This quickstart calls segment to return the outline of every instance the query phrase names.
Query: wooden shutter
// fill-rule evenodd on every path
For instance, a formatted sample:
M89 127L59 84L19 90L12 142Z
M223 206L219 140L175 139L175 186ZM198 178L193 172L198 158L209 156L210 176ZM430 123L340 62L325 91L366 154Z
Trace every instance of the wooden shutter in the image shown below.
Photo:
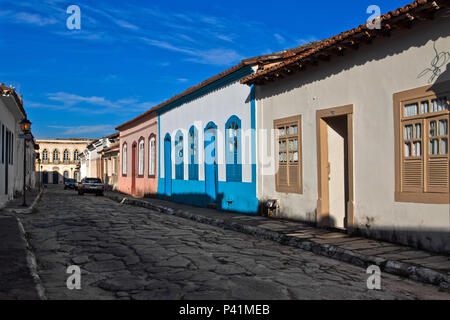
M281 165L279 166L278 175L278 185L281 186L287 186L288 184L288 177L287 166L285 165Z
M427 186L428 192L444 192L449 193L449 164L448 157L442 157L440 158L432 158L428 159L427 174Z
M402 181L402 190L406 192L421 192L423 187L423 163L422 159L416 159L412 160L404 160L403 164Z

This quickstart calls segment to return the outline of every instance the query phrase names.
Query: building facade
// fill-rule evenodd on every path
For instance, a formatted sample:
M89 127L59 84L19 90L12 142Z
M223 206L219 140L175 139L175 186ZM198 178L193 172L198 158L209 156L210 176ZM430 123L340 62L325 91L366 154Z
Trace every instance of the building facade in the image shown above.
M116 140L111 146L107 148L102 151L103 171L103 180L107 189L112 190L117 190L118 188L120 171L119 167L120 163L120 147L118 135Z
M450 88L450 75L447 64L450 56L450 21L446 15L448 8L435 6L432 1L417 1L408 6L382 17L382 28L373 30L362 26L326 40L305 54L291 56L282 63L262 70L241 82L256 87L258 139L265 142L258 145L260 155L268 149L273 150L268 165L258 162L258 198L262 201L273 199L279 203L279 217L305 221L440 252L450 252L450 217L448 132Z
M208 206L224 210L256 214L258 210L258 201L256 197L255 133L255 107L253 89L240 84L239 80L255 71L251 64L242 63L213 78L198 87L175 99L155 108L158 118L160 136L159 143L159 171L158 194L176 201L204 207Z
M33 135L27 141L20 136L22 134L20 122L28 117L23 106L22 97L16 93L15 89L6 86L0 83L0 208L9 200L23 192L24 176L24 145L26 148L26 154L27 164L25 173L26 177L25 182L28 189L37 187L34 167L35 151L35 145Z
M254 214L258 212L258 201L256 195L256 142L255 127L256 119L254 90L240 84L240 80L255 71L258 66L270 65L279 62L284 54L305 51L310 46L302 46L292 50L246 59L237 65L194 86L116 128L120 132L121 174L119 178L119 191L137 196L157 195L162 198L193 205Z
M158 118L155 112L148 112L116 128L120 133L120 169L118 191L139 197L156 195L158 183L158 149Z
M108 179L113 179L117 180L117 173L109 173L107 165L107 158L105 158L105 151L112 151L111 149L119 144L119 133L115 133L108 136L93 140L87 145L82 155L80 155L80 163L79 167L80 173L80 178L98 178L105 182L110 183ZM113 152L109 152L109 156L113 159L117 160L117 156ZM114 168L118 165L113 165L112 168Z
M80 180L80 172L78 167L80 160L80 156L92 140L90 139L38 139L36 140L39 147L39 158L36 162L36 171L40 172L41 177L40 178L43 184L63 184L65 178Z

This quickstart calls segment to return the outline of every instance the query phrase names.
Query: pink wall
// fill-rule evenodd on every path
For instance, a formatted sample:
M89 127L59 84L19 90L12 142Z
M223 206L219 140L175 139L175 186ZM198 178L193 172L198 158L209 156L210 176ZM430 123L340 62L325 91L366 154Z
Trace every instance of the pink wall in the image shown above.
M119 177L118 190L127 194L132 194L132 145L136 143L135 173L136 189L135 196L142 197L147 194L157 194L158 176L158 124L156 116L150 116L129 125L124 128L120 129L120 156ZM150 136L154 135L156 139L156 150L155 173L154 177L149 175L149 152ZM139 152L138 147L140 138L144 138L144 174L142 177L138 175L138 160ZM127 146L127 173L125 177L123 174L123 168L122 164L123 160L123 146L126 142Z

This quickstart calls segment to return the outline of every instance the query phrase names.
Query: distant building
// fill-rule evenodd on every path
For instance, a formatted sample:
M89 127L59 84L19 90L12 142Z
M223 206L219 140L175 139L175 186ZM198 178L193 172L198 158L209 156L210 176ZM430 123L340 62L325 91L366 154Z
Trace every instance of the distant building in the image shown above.
M118 188L119 176L119 162L120 152L119 148L120 146L119 137L117 133L117 137L113 140L115 140L110 146L99 152L101 153L102 165L103 170L102 179L104 181L105 185L108 189L114 190Z
M21 194L23 190L24 172L23 159L24 161L24 140L19 136L22 134L20 124L23 119L27 118L26 112L23 106L22 97L16 93L15 89L6 86L0 83L0 207L16 195ZM35 145L33 136L26 143L27 166L26 171L27 176L26 179L27 188L34 188L36 184L34 169Z
M43 185L44 184L60 184L64 182L64 178L72 178L78 181L80 177L80 173L77 167L80 161L80 155L84 152L86 148L93 140L91 139L36 139L37 143L39 146L39 153L40 157L36 161L36 171L40 172Z
M95 140L92 140L90 144L87 145L85 151L80 156L80 162L79 169L81 178L89 177L92 178L99 178L113 188L118 182L117 172L118 164L113 162L118 162L118 152L119 134L115 133L108 136Z

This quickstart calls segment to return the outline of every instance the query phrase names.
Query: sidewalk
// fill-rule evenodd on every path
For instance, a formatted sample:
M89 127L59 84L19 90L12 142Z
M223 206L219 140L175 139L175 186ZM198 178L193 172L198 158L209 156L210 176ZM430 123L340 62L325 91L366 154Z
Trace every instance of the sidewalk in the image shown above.
M352 237L343 233L336 232L315 228L305 224L296 222L259 216L252 216L191 206L152 198L136 199L130 196L116 192L108 192L104 195L111 199L122 203L144 207L163 213L169 214L232 230L275 241L281 244L297 247L328 257L366 268L370 265L378 265L382 271L398 275L422 282L437 285L446 289L450 289L450 257L445 255L439 255L405 246L358 237Z
M42 187L41 191L35 189L32 191L26 191L26 199L27 207L22 206L23 202L23 198L22 197L14 198L14 199L7 202L4 208L0 210L0 212L13 213L32 213L44 190Z
M30 270L29 263L30 256L20 223L18 218L12 217L0 217L0 300L36 300L40 299L34 278Z
M28 207L22 207L23 198L21 197L8 201L0 211L0 300L31 300L46 299L36 271L36 264L34 256L30 250L26 237L25 232L19 218L14 215L18 213L32 213L43 192L43 189L40 191L27 192L26 197Z

